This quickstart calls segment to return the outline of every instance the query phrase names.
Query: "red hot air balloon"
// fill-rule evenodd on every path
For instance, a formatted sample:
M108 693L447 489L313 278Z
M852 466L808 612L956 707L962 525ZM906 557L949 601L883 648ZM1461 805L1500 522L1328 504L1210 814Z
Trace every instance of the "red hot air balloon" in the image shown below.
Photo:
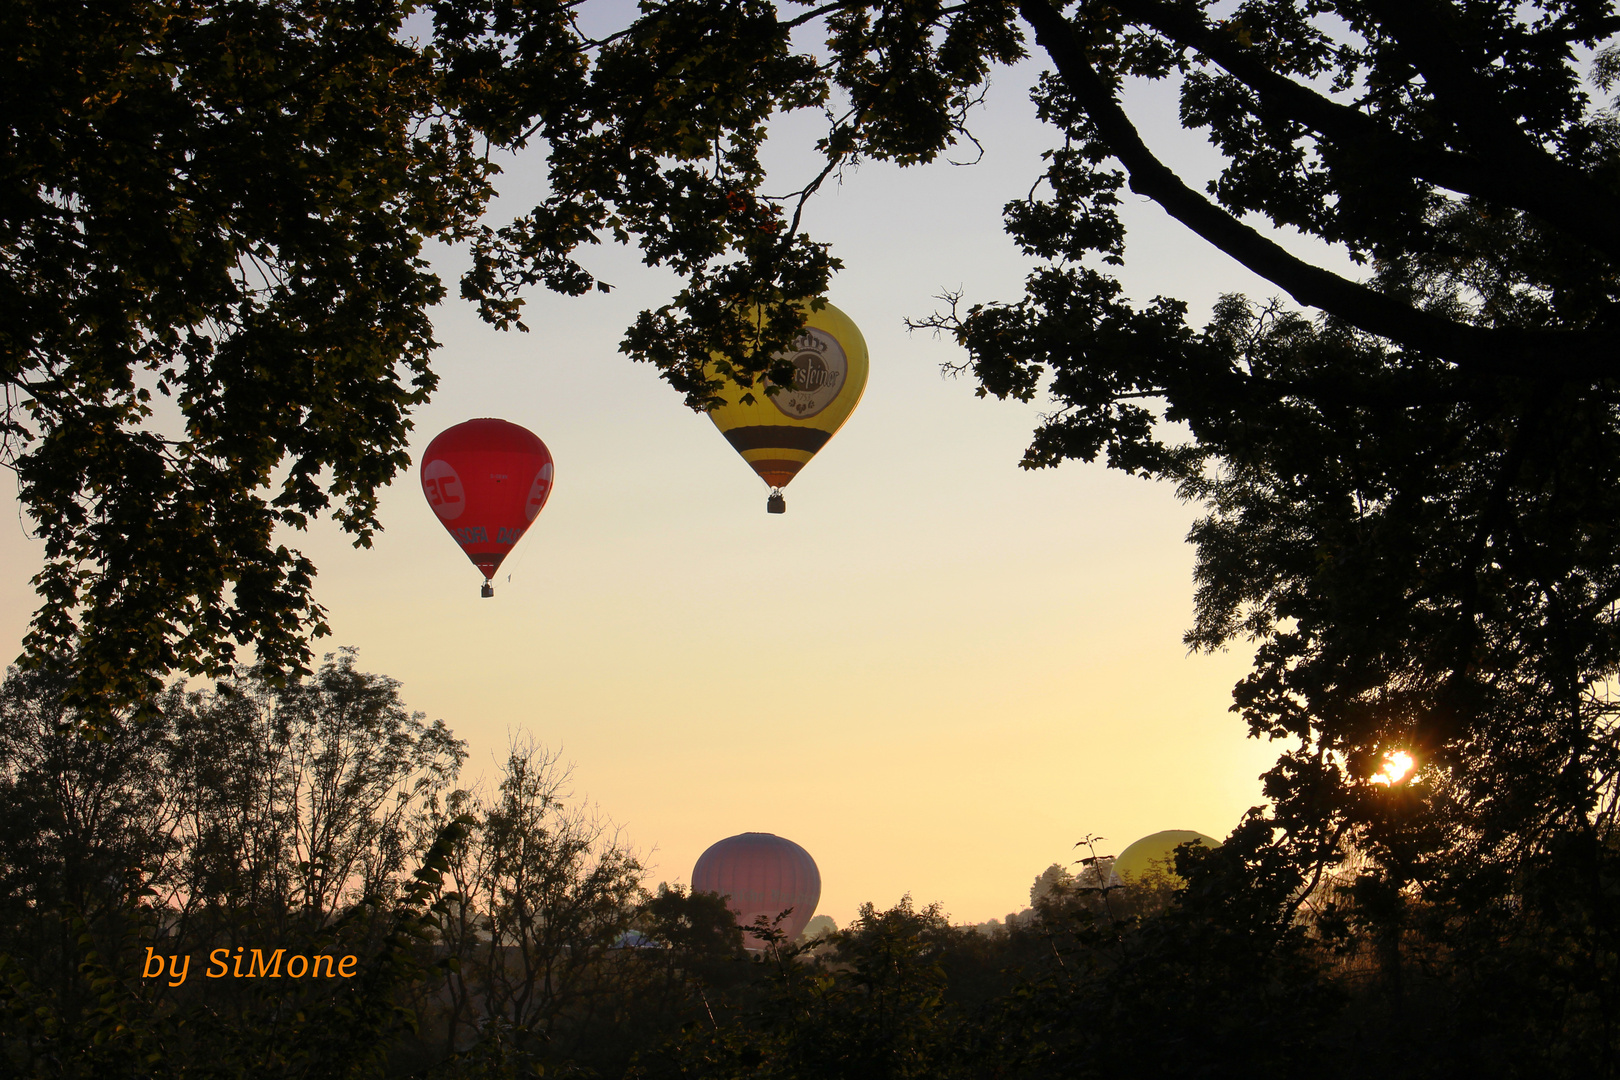
M527 429L500 419L473 419L445 430L431 442L422 457L420 473L425 496L440 521L485 578L482 595L488 597L494 594L489 580L541 510L552 490L554 463L544 443Z
M769 922L786 909L793 908L791 913L780 925L790 942L798 937L812 917L820 897L821 883L818 868L807 851L793 842L770 833L748 832L724 839L711 846L699 857L691 876L692 892L716 892L729 896L728 905L744 928L753 924L756 916L764 915ZM745 946L756 949L764 946L753 934L745 934Z

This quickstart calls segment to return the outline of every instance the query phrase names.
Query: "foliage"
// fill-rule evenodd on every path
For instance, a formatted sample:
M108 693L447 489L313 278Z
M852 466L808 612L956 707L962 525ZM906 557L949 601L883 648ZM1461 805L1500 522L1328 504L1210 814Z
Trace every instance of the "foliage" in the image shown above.
M79 976L89 948L124 981L148 948L191 956L192 971L201 972L210 949L263 946L346 947L368 956L382 946L376 906L411 885L407 860L424 857L434 839L409 833L426 797L452 780L465 752L444 726L402 709L395 681L355 670L353 650L346 650L311 677L276 689L249 675L204 692L172 687L155 716L85 737L77 711L63 701L70 681L62 673L13 671L0 689L0 793L16 810L0 840L0 947L70 1026L96 1008L97 992ZM226 1017L264 1004L230 979L207 992L210 1010ZM174 991L157 979L136 994L141 1000L195 999L201 975Z
M74 695L82 706L150 708L165 673L228 675L240 644L273 670L306 670L309 635L326 633L323 610L309 598L314 566L275 535L327 511L364 546L376 531L376 491L407 464L408 414L436 385L427 361L435 345L426 311L444 292L421 258L423 240L465 232L490 194L488 166L431 56L402 37L407 2L294 0L247 4L202 0L108 0L84 5L22 0L0 10L0 38L11 44L0 80L0 387L0 457L18 476L21 498L45 542L46 566L34 581L43 599L27 643L30 665L77 649Z
M1154 884L1120 886L1107 904L1079 903L1049 912L1043 932L1052 943L1052 962L1009 1005L1003 1027L1015 1036L1003 1044L1033 1076L1102 1077L1128 1070L1141 1076L1288 1077L1318 1069L1338 995L1324 980L1306 927L1292 918L1288 901L1299 885L1297 869L1262 845L1270 826L1253 815L1217 850L1183 846L1177 867L1192 879L1173 904L1145 914L1162 897Z
M194 998L175 1007L130 975L133 948L128 940L111 956L98 951L82 919L64 919L78 935L78 977L92 994L87 1008L65 1012L58 997L35 986L11 956L0 956L0 1050L11 1075L62 1078L218 1076L223 1077L361 1077L382 1075L390 1052L415 1018L395 1000L401 990L424 977L416 954L422 939L431 932L443 907L439 894L446 856L461 827L453 824L429 848L419 869L386 910L374 904L361 904L296 946L337 951L374 938L359 979L305 992L282 985L262 989L256 1005L226 1016Z
M624 972L605 959L631 923L641 888L642 867L631 852L593 814L569 801L568 773L555 756L530 742L514 742L502 767L494 798L487 804L474 793L457 790L419 826L433 833L449 820L467 821L466 833L450 854L446 869L452 886L451 903L436 940L451 966L420 1010L448 1052L467 1050L483 1033L498 1029L503 1043L514 1053L553 1057L574 1053L580 1031L590 1026L594 1012L622 988Z
M12 671L0 691L0 792L20 810L0 839L0 1060L29 1075L383 1075L402 1054L423 1052L456 1075L520 1075L543 1060L562 1065L604 1001L630 986L610 947L637 914L641 870L631 853L569 799L566 770L538 746L513 745L492 803L451 787L466 752L446 727L402 708L397 681L356 670L353 650L344 650L308 678L275 688L251 672L201 691L172 686L152 717L85 736L62 674ZM357 957L353 978L330 981L254 975L253 951ZM223 954L228 976L204 975Z
M1468 1055L1480 1073L1614 1074L1620 737L1609 689L1620 667L1616 312L1620 122L1584 89L1582 61L1620 27L1610 1L1082 0L847 0L785 13L765 0L649 2L619 33L587 39L562 0L434 0L432 49L403 42L400 4L155 2L78 7L20 2L0 16L18 58L0 76L6 123L0 338L6 452L48 549L29 662L79 647L73 703L110 749L67 747L45 707L14 782L29 828L7 833L17 867L80 859L78 877L6 870L12 912L57 889L88 895L116 861L174 859L169 803L132 784L119 759L163 760L163 728L112 730L126 706L155 725L162 673L227 673L237 644L253 643L268 671L300 667L322 619L308 592L312 566L271 534L329 509L364 542L373 528L374 491L401 467L408 409L432 390L425 308L440 292L418 260L422 238L469 236L475 262L461 289L494 324L519 326L523 288L606 289L584 264L591 243L627 242L686 280L671 305L641 315L622 345L702 408L726 378L757 389L838 261L799 226L805 198L861 159L926 163L971 140L967 117L993 69L1038 47L1050 65L1034 107L1055 130L1041 184L1006 209L1009 233L1037 264L1018 302L959 305L917 324L954 334L980 393L1054 402L1024 459L1033 468L1079 458L1170 481L1199 505L1195 648L1253 642L1256 665L1235 696L1250 731L1288 747L1266 779L1269 810L1252 814L1218 852L1189 860L1179 903L1122 917L1081 901L1068 940L1051 917L945 948L923 912L874 921L824 965L787 950L727 988L664 971L699 1002L658 1014L692 1023L667 1060L709 1075L829 1068L888 1075L995 1060L1042 1076L1121 1068L1286 1074L1327 1061L1346 1024L1399 1015L1382 1064L1421 1073ZM1111 270L1130 256L1118 208L1127 186L1318 315L1230 295L1198 329L1179 299L1128 300ZM1225 166L1201 193L1144 144L1120 92L1131 79L1173 81L1185 126L1206 132ZM974 1056L935 968L989 941L1030 973ZM478 137L512 148L543 141L548 183L541 205L508 226L474 223L489 189ZM823 112L822 165L800 193L766 197L759 151L770 117L800 108ZM546 864L545 795L542 783L482 819L513 884ZM110 791L120 826L97 834L38 778L54 771ZM1258 219L1340 247L1368 271L1359 282L1298 257L1255 228ZM397 822L329 858L383 881L400 869ZM527 935L525 898L503 883L484 894ZM1411 779L1374 783L1385 754L1400 748L1418 759ZM1589 65L1605 92L1620 70L1612 47ZM311 855L301 895L331 906Z
M1467 914L1391 875L1386 854L1358 848L1325 874L1309 829L1288 833L1256 811L1216 850L1184 845L1170 877L1118 885L1091 837L1075 865L1055 864L1034 879L1033 909L993 931L951 926L937 905L864 906L850 927L791 944L778 925L754 929L768 948L751 956L722 897L663 886L647 895L635 855L567 791L567 771L532 743L514 742L489 796L452 787L464 751L446 729L403 710L394 681L359 671L346 651L310 678L278 689L249 676L204 690L171 689L155 717L85 738L60 676L14 671L0 690L0 792L17 810L0 841L0 1070L36 1077L169 1076L582 1076L743 1078L1209 1076L1359 1075L1367 1062L1390 1075L1601 1077L1614 1074L1616 957L1612 912L1620 894L1617 850L1571 835L1523 865L1511 899ZM213 950L240 947L358 958L353 980L204 977ZM189 979L171 977L187 955Z
M397 681L355 670L355 650L345 648L310 677L276 689L250 674L207 691L185 692L177 685L162 699L162 714L172 726L171 761L174 789L189 794L181 833L189 855L178 894L193 906L223 903L259 907L270 897L284 899L290 911L315 924L362 896L382 895L398 882L411 847L410 824L424 800L449 788L466 756L465 744L455 739L441 719L431 723L400 705Z
M97 739L86 739L60 697L67 678L46 671L10 672L0 688L0 796L8 810L0 821L0 951L30 958L30 979L56 992L70 1011L82 1005L73 995L80 932L58 914L69 909L104 950L126 931L126 911L144 889L143 867L161 876L176 863L180 846L173 831L180 815L179 790L150 782L163 772L169 747L161 725L125 725Z
M656 893L640 906L638 921L649 937L688 957L708 956L735 957L742 951L742 930L720 894L699 892L688 894L683 887L661 883Z
M881 912L866 903L851 928L799 944L786 942L780 929L768 926L752 931L768 945L751 967L764 979L749 996L732 994L728 1005L689 1025L659 1053L642 1057L633 1076L890 1078L969 1075L959 1052L965 1045L961 1014L947 1007L945 953L964 942L983 941L973 930L950 928L937 905L918 911L907 896L895 908Z
M1570 831L1598 836L1612 827L1618 745L1605 686L1616 670L1613 629L1615 414L1609 369L1614 245L1598 223L1614 215L1614 120L1590 107L1568 48L1613 32L1607 9L1351 5L1242 5L1219 25L1191 6L1122 4L1117 18L1083 4L1078 27L1032 18L1058 69L1041 88L1040 108L1071 140L1048 167L1049 196L1009 207L1009 228L1027 251L1051 262L1031 276L1025 301L939 320L957 331L984 390L1028 398L1046 375L1061 408L1035 437L1026 465L1106 455L1113 466L1171 479L1210 512L1194 529L1199 589L1190 645L1213 650L1243 636L1258 642L1255 670L1235 696L1255 735L1298 742L1268 776L1267 793L1301 858L1332 861L1348 836L1377 858L1399 889L1411 882L1462 913L1507 895L1524 860ZM1082 255L1123 256L1113 194L1126 180L1218 246L1325 313L1320 321L1228 296L1200 333L1183 324L1183 306L1162 300L1136 311ZM1105 90L1118 76L1180 77L1184 120L1207 131L1229 160L1208 201L1153 167ZM1344 246L1376 269L1365 286L1339 281L1283 255L1229 215L1251 212ZM1421 778L1397 791L1368 783L1385 754L1400 748L1419 758ZM1322 96L1308 80L1330 81L1340 96ZM1548 205L1556 184L1570 201Z

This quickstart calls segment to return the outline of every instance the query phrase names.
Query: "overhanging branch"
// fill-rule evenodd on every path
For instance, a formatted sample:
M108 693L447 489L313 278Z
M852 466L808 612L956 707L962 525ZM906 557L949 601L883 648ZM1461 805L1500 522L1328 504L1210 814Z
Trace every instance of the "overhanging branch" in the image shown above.
M1036 39L1053 60L1060 78L1087 112L1110 153L1126 168L1131 189L1152 199L1176 219L1241 264L1287 291L1299 303L1322 310L1363 330L1476 371L1525 376L1587 379L1620 375L1620 343L1613 334L1590 330L1542 331L1478 327L1438 317L1298 258L1193 190L1152 154L1115 98L1114 93L1086 58L1084 45L1072 24L1045 0L1020 0L1019 13L1036 31Z
M1564 204L1567 216L1575 218L1574 234L1603 238L1599 246L1609 253L1620 234L1620 199L1582 172L1552 155L1520 127L1510 110L1502 107L1501 96L1475 66L1488 67L1483 57L1468 57L1446 23L1457 18L1453 10L1421 0L1368 0L1368 7L1377 14L1382 26L1402 45L1415 68L1423 75L1437 107L1469 141L1473 155L1493 169L1502 170L1504 181L1525 190L1541 189L1537 200L1542 206ZM1551 221L1543 211L1520 207Z
M1262 101L1344 147L1356 146L1400 167L1421 179L1464 195L1471 195L1526 212L1613 257L1620 257L1620 202L1580 172L1559 164L1559 169L1574 176L1561 176L1555 189L1543 171L1545 161L1529 167L1522 147L1510 153L1500 140L1476 141L1476 153L1467 155L1428 146L1401 135L1353 107L1340 104L1269 68L1235 40L1190 9L1154 0L1116 0L1121 13L1210 58L1261 97ZM1545 157L1538 147L1533 153Z

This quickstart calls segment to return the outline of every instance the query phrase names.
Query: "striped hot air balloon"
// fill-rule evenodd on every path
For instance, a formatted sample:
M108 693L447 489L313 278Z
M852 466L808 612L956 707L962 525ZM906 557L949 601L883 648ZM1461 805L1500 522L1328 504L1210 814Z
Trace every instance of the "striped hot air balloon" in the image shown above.
M806 850L790 840L765 832L746 832L719 841L702 853L691 874L692 892L716 892L729 897L728 906L745 929L761 914L769 921L790 907L792 912L780 925L790 942L798 937L810 920L820 897L821 883L818 868ZM754 950L764 946L753 934L744 934L745 946Z
M859 402L867 380L869 364L866 344L858 328L846 315L830 304L809 314L806 327L795 342L791 354L795 372L793 384L768 394L755 389L751 404L740 401L748 391L730 384L719 394L725 402L708 414L718 429L757 474L773 489L766 506L774 514L786 510L781 492L842 425Z

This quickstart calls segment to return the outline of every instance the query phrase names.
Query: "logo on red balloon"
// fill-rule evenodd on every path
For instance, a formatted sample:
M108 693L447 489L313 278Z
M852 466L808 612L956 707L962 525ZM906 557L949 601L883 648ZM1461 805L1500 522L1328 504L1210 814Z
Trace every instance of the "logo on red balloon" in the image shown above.
M438 459L428 463L421 471L424 492L437 516L443 521L450 521L459 517L465 510L466 504L462 483L455 469L446 460ZM530 513L531 521L535 513Z
M535 476L526 502L525 513L528 521L533 522L548 499L554 475L554 464L548 461L540 469Z

